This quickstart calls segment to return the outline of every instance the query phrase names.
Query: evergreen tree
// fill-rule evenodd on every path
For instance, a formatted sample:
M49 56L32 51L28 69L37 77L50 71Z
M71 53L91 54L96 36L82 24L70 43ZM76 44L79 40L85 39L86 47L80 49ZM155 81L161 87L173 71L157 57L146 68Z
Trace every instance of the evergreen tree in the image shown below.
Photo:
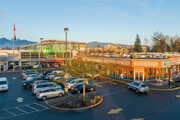
M134 45L134 52L142 52L141 40L140 39L138 34L137 33L136 39Z

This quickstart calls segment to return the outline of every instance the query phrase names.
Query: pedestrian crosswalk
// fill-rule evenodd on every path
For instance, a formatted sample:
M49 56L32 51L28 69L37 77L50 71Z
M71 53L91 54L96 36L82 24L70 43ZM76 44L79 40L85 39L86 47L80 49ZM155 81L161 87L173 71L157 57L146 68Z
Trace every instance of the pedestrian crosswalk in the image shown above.
M6 119L9 118L18 116L32 113L45 110L49 109L47 106L43 105L43 102L36 102L38 103L33 103L20 106L13 107L0 110L0 120Z

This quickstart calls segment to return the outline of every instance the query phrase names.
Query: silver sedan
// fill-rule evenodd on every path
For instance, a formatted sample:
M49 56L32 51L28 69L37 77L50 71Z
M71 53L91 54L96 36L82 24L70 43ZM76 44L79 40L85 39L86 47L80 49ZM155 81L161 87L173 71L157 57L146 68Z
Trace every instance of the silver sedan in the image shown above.
M134 90L138 93L140 92L143 93L147 93L149 90L148 86L146 84L138 82L132 82L127 84L129 89L133 89Z

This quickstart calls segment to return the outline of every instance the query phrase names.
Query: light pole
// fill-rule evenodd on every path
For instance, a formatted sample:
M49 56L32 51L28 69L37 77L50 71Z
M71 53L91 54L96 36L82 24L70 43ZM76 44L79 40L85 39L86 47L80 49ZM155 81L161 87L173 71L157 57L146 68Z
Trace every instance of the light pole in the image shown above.
M169 88L170 86L170 82L171 72L171 68L167 68L169 69Z
M64 28L64 30L66 38L66 61L65 59L66 67L66 72L65 79L67 76L67 58L68 60L67 55L67 33L69 29L68 28ZM66 86L67 84L67 78L66 80Z
M40 38L41 42L41 50L40 54L41 62L41 74L42 72L42 42L43 38Z
M66 63L65 61L66 65L66 75L67 73L67 58L68 60L67 55L67 36L68 28L64 28L64 30L66 38L66 61L65 59Z

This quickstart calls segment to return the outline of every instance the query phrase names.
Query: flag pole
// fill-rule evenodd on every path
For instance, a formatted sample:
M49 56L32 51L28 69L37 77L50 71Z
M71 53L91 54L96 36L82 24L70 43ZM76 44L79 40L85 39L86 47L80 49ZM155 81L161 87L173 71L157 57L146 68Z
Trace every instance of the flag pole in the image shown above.
M16 35L15 31L16 33L15 26L15 22L14 24L14 33L13 46L13 72L14 70L14 40L16 40Z
M13 40L13 72L14 70L14 38Z

